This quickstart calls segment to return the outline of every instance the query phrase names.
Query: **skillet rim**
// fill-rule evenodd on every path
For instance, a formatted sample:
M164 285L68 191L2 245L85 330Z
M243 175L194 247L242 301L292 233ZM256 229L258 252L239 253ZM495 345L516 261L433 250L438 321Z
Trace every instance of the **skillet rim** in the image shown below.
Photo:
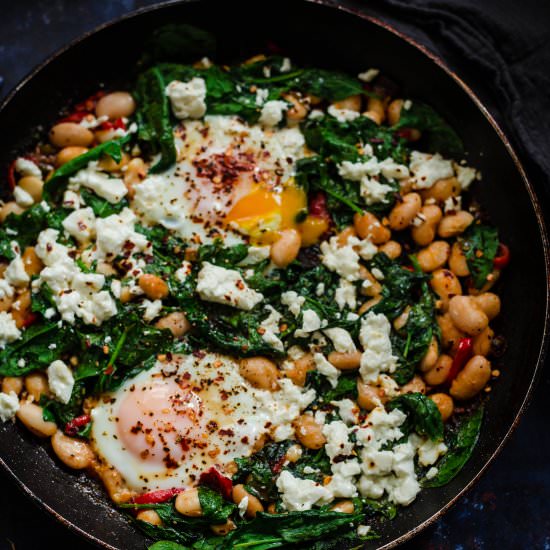
M468 492L482 477L511 438L532 399L534 390L540 378L550 343L550 239L538 196L519 158L503 130L472 89L446 64L442 58L404 32L395 28L389 23L368 13L368 7L360 7L352 0L299 0L304 3L322 6L340 11L369 22L387 31L399 39L404 41L419 51L446 73L455 83L460 86L491 125L519 173L533 207L541 240L547 284L543 333L534 371L523 399L514 420L496 448L473 478L446 504L423 522L394 540L378 548L382 550L388 550L409 541L425 529L436 522ZM2 112L22 88L53 61L69 50L103 29L115 26L124 21L175 5L205 2L209 0L165 0L133 10L99 25L83 33L48 56L24 76L13 88L0 103L0 112ZM14 480L16 484L33 503L50 514L59 522L74 533L103 548L110 550L117 550L117 548L101 540L91 533L84 530L57 512L46 502L34 494L32 490L22 482L0 455L0 467Z

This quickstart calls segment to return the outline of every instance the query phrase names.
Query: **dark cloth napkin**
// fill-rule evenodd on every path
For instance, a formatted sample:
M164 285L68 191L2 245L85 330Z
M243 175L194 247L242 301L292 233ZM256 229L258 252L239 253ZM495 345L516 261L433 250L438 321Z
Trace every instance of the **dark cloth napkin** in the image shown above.
M371 7L383 19L390 21L444 59L478 94L512 139L532 178L541 182L550 198L550 0L372 0L361 5Z

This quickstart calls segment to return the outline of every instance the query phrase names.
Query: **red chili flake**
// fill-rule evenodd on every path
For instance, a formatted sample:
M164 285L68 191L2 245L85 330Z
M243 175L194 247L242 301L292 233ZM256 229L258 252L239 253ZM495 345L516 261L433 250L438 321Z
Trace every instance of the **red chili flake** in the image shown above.
M109 365L103 372L104 374L108 375L112 374L114 370L113 365Z
M221 474L215 467L211 467L210 469L200 475L199 485L204 485L222 494L225 499L230 499L231 497L233 485L231 479Z
M85 426L91 422L91 417L86 414L76 417L67 423L66 424L64 430L65 434L71 436L77 436L79 429Z
M113 130L120 129L125 130L126 126L122 118L119 118L113 121L106 121L101 124L100 123L99 129L102 130Z
M132 499L132 503L137 504L157 504L166 502L170 500L185 489L181 488L172 488L170 489L163 489L154 491L137 496Z
M455 356L454 356L452 364L446 379L446 383L449 384L455 379L458 374L463 368L472 355L473 353L473 338L470 337L460 338Z
M499 243L497 254L493 261L493 266L497 269L502 269L507 266L511 258L510 251L509 247L503 243Z

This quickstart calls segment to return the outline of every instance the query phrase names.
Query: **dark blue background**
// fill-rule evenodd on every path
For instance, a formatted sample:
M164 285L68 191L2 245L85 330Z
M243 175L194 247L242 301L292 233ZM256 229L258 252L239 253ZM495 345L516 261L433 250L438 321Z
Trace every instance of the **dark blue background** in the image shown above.
M550 377L547 369L543 373L532 402L516 433L478 485L434 526L426 530L405 547L427 549L512 549L516 548L550 549L550 474L548 468L550 457L550 439L548 432L547 393L550 389ZM33 67L58 48L95 26L136 8L155 3L150 0L0 0L0 75L4 79L0 94L1 98ZM33 550L37 548L77 548L86 550L92 547L69 532L31 504L4 474L0 472L0 549ZM497 119L501 118L485 82L469 76L459 60L451 57L449 63L483 99ZM394 15L364 3L378 16L415 35L430 46L430 29L420 30L404 20L396 20ZM537 2L531 2L516 11L515 17L526 27L537 19ZM498 1L492 0L494 10L506 9ZM548 98L549 90L540 90ZM530 175L535 178L541 177L535 172ZM538 4L545 4L547 0L539 0Z

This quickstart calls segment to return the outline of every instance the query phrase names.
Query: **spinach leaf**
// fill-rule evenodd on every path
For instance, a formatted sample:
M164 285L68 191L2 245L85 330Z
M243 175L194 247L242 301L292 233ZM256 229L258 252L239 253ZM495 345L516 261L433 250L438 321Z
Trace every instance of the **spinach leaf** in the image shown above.
M331 462L323 446L323 448L316 450L305 449L299 460L292 464L288 467L292 472L296 476L303 479L309 479L321 483L326 475L331 475ZM311 468L318 471L307 473L303 472L305 468Z
M247 256L248 252L248 246L244 244L239 244L228 247L224 246L224 242L220 239L216 239L212 244L200 246L198 252L198 261L201 262L207 261L215 265L229 269L233 268Z
M464 233L459 241L466 258L475 288L481 289L487 281L487 277L493 270L493 262L498 250L499 242L498 232L496 228L486 225L476 224L470 226Z
M426 479L422 481L422 487L440 487L450 482L460 471L469 459L478 440L481 429L484 411L483 407L481 404L474 412L461 418L455 430L450 435L448 442L449 450L438 463L438 472L435 477L429 480Z
M236 510L236 506L234 503L224 500L221 494L207 487L200 486L198 490L199 499L204 519L214 524L224 523L231 514Z
M144 52L140 61L140 66L148 66L157 62L192 63L203 57L211 57L215 54L216 46L216 39L211 33L191 25L178 23L165 25L155 29L151 35L145 42L143 48Z
M83 188L80 190L80 194L83 201L87 206L91 207L96 217L104 218L115 214L119 214L124 208L128 206L128 202L125 198L114 204Z
M405 384L413 377L416 367L427 352L434 335L440 336L435 314L435 302L432 292L425 281L421 283L422 293L420 301L411 307L405 326L396 334L392 335L392 347L399 357L399 364L392 376L397 383L401 385Z
M40 399L40 404L43 408L43 414L44 420L54 422L63 430L66 424L72 420L80 414L82 408L82 404L86 394L86 389L83 382L77 381L74 386L69 402L65 404L50 398L43 394Z
M89 162L100 159L104 154L110 157L117 163L121 161L123 148L132 138L132 134L127 134L126 136L100 144L83 154L66 163L56 170L44 186L44 198L47 200L57 200L60 195L60 183L67 178L87 166Z
M148 547L148 550L186 550L187 547L185 547L175 542L170 541L166 540L164 541L159 541ZM141 522L144 523L146 522Z
M45 369L55 360L60 358L63 354L72 352L79 347L79 340L75 331L72 327L64 325L60 328L56 323L35 323L24 331L20 339L7 345L0 356L0 376L20 376L32 371Z
M358 524L364 516L361 514L345 514L322 509L299 512L291 512L279 514L258 513L255 519L242 526L237 530L230 533L223 541L219 548L229 548L234 549L247 548L252 546L263 549L296 544L300 548L307 548L306 543L321 539L338 534L343 534L350 531L350 527Z
M163 73L159 67L155 66L142 73L138 77L134 94L138 102L136 117L138 124L138 137L148 150L149 154L161 154L160 158L156 164L150 168L150 172L155 173L162 172L175 163L176 159L176 152L171 122L169 101L165 93L165 89L170 80L165 79Z
M464 153L464 149L462 141L454 129L431 107L425 104L414 101L409 109L402 109L399 121L393 128L414 128L422 131L422 141L428 151L434 153L443 153L453 157L459 157Z
M233 478L233 483L242 483L246 481L248 487L257 495L263 499L274 499L277 495L277 490L275 486L276 476L281 470L286 452L292 443L288 441L277 443L271 442L267 444L259 451L248 457L236 458L235 461L238 467L238 471Z
M48 213L41 204L35 204L20 214L9 214L0 228L0 255L9 260L13 259L15 256L11 246L11 242L16 241L22 249L30 245L34 244L38 235L47 225Z
M400 428L403 433L407 435L414 431L418 434L426 436L433 440L439 440L443 439L444 428L440 412L436 405L431 399L420 393L410 393L396 397L389 402L386 407L390 411L397 408L406 414L407 418L404 423Z
M371 516L380 515L389 520L391 520L395 518L397 514L397 506L391 502L387 500L383 499L378 500L370 499L359 499L362 505L362 509L366 514ZM358 506L357 509L361 509Z
M397 261L393 261L383 253L379 253L370 261L370 269L377 268L384 274L382 294L382 300L373 307L371 311L384 314L392 321L402 313L406 306L413 303L421 288L423 283L429 280L430 276L425 274L402 267Z

